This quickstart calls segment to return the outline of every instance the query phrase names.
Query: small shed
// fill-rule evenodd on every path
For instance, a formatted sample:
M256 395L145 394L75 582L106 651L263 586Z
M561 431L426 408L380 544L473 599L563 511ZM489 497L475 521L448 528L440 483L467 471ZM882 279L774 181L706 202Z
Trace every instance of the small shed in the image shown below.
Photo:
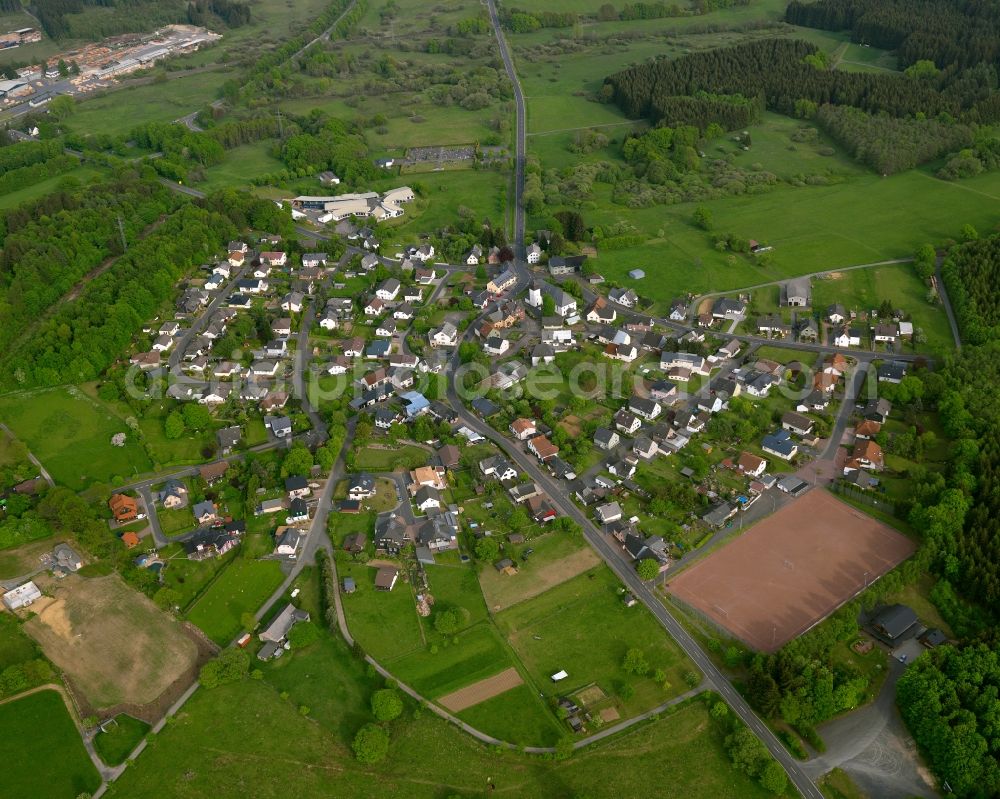
M517 567L513 560L509 558L505 558L498 561L494 564L498 572L509 576L517 573Z
M375 589L383 591L391 591L393 588L399 576L399 570L393 567L382 567L378 569L375 580Z

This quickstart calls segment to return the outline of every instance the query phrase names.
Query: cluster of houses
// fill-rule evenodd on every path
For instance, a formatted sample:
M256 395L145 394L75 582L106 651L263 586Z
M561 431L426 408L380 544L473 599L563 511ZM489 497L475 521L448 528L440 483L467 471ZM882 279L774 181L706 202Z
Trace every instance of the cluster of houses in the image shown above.
M864 312L848 311L842 303L829 304L821 314L810 311L813 305L810 277L803 277L782 282L779 287L779 305L790 312L774 312L758 315L750 328L751 332L766 338L795 341L801 343L815 343L823 338L824 331L830 345L846 349L864 346L869 340L873 349L881 345L890 351L901 342L912 340L914 329L913 323L905 320L903 311L896 311L888 318L881 319L875 310ZM749 305L748 297L720 297L713 304L710 312L699 314L697 322L701 328L710 328L721 322L745 320ZM678 298L671 305L670 319L683 323L687 318L687 301Z
M302 312L306 299L332 273L326 253L304 253L299 267L292 269L286 252L279 250L251 250L245 242L233 241L228 244L226 259L206 268L207 275L201 287L188 287L179 299L176 318L144 329L144 333L155 337L149 351L135 353L130 361L144 371L155 372L168 365L175 374L182 371L187 379L176 379L167 389L167 397L183 401L195 401L210 406L218 406L234 398L258 407L266 414L285 408L289 395L279 387L288 371L294 351L291 345L294 317ZM249 353L249 362L214 356L213 348L239 314L251 308L255 299L261 300L271 315L270 330L271 338L259 349ZM262 244L274 247L281 240L272 236L263 238ZM284 286L289 290L279 293L278 286Z

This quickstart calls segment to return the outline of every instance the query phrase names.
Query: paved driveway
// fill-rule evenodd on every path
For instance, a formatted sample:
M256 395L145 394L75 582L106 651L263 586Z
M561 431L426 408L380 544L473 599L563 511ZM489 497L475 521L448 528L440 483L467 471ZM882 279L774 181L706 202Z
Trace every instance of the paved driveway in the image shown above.
M896 682L905 669L903 664L890 657L889 662L890 672L880 694L873 703L848 715L820 726L817 730L827 745L827 752L805 763L802 767L813 780L837 767L848 773L865 795L879 799L908 799L915 796L936 797L929 773L920 761L912 738L906 730L895 704Z

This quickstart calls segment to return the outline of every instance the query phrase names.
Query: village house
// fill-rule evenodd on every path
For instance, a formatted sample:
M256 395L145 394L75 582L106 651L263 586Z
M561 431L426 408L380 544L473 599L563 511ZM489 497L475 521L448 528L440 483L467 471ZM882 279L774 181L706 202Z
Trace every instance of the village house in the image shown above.
M507 269L488 282L486 287L489 292L496 295L501 294L516 285L517 281L517 274L511 269Z
M599 522L603 525L618 521L622 518L623 512L620 505L616 502L613 502L598 506L595 510L595 514Z
M531 356L532 366L537 366L544 363L545 364L552 363L555 359L555 350L551 345L544 342L540 342L532 349Z
M748 452L744 451L740 455L737 461L737 467L740 472L753 477L758 477L763 474L767 466L767 460Z
M625 308L635 308L639 301L639 297L633 289L614 288L609 291L608 296L609 300Z
M861 332L859 328L851 327L845 327L834 335L832 340L834 346L845 348L861 346Z
M780 315L776 314L772 314L763 316L757 318L757 331L759 335L770 337L784 338L791 332L791 326L783 321Z
M788 411L783 414L781 418L782 427L786 430L800 436L806 436L810 435L814 426L814 421L796 411Z
M374 297L364 306L363 311L365 315L373 317L381 314L385 308L385 303L380 297Z
M617 320L617 311L602 297L598 297L590 306L586 312L585 317L586 321L593 323L610 324Z
M123 523L146 518L146 514L140 510L138 501L134 498L127 495L118 493L112 495L109 501L109 506L116 522Z
M868 439L856 443L851 457L844 466L844 474L857 469L864 468L876 471L884 470L884 457L882 449L875 441Z
M397 582L399 574L399 570L393 567L383 566L378 569L375 580L375 589L381 591L391 591Z
M663 409L657 401L637 396L630 397L628 405L628 410L634 414L648 421L650 421L658 417Z
M872 439L880 433L882 426L879 422L865 419L858 423L855 428L855 438L863 440Z
M296 559L308 533L301 528L289 525L281 525L275 531L275 547L273 554L291 559Z
M300 313L304 302L304 294L300 291L291 291L282 298L280 305L280 309L293 313Z
M615 424L618 430L628 435L632 435L640 429L642 424L641 420L634 414L625 409L621 409L615 414L614 419Z
M609 451L617 447L620 441L620 436L616 431L603 427L598 427L594 434L594 443L600 450Z
M286 417L264 416L264 422L265 426L275 438L282 439L291 437L292 433L292 421Z
M162 506L167 509L175 509L183 507L187 504L187 487L181 482L177 480L168 480L159 491L158 498Z
M286 478L284 483L286 493L289 499L302 498L311 495L311 489L306 478L302 476L294 475Z
M219 481L225 474L228 470L228 463L225 461L219 461L214 463L204 465L199 468L199 475L206 485L210 487Z
M3 593L3 603L9 610L14 611L29 606L34 602L42 597L42 593L38 587L34 582L30 580Z
M433 330L429 333L429 342L432 347L452 347L456 346L458 338L458 331L455 325L450 322L445 321L440 328Z
M483 250L480 244L475 243L465 256L464 261L467 265L478 265L483 255Z
M414 504L421 512L426 513L430 510L436 510L441 508L442 504L440 495L438 489L433 486L425 485L421 485L418 489L413 498Z
M782 428L763 437L761 447L766 453L771 454L786 461L790 461L794 458L798 451L797 445L791 440L789 430Z
M534 435L537 430L537 424L533 419L519 418L513 421L510 425L510 430L516 439L522 441L526 440Z
M349 478L347 493L349 499L358 501L366 499L375 495L376 491L376 485L374 477L370 474L366 472L361 472Z
M542 308L545 296L551 298L554 304L554 313L562 318L574 315L577 311L577 302L575 298L560 288L543 281L537 281L530 287L526 303L530 306L536 308Z
M447 489L447 485L444 467L422 466L409 472L410 480L409 491L412 497L422 487L431 487L438 491L442 491Z
M713 305L712 310L712 316L714 319L737 320L744 318L747 308L746 302L741 299L726 297L718 299Z
M394 301L398 295L401 287L400 281L395 278L386 278L379 286L376 290L376 297L387 302Z
M781 284L781 290L780 295L781 305L788 307L806 307L811 305L811 285L809 277L802 277L793 279Z
M876 343L894 343L898 340L899 334L899 329L897 323L892 322L888 323L879 323L873 329L873 338Z

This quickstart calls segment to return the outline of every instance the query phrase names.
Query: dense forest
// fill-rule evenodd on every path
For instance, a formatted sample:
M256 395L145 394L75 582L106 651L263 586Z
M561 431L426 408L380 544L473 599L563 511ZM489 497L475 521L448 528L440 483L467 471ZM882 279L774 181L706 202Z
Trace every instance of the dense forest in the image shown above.
M898 681L897 701L906 724L941 780L946 782L953 793L960 797L991 797L1000 794L1000 689L1000 651L983 643L961 647L942 646L922 656L912 663Z
M918 4L908 0L823 0L808 3L792 0L787 9L785 18L790 24L835 31L850 30L853 41L896 52L902 68L922 60L933 61L938 68L952 67L966 68L982 63L1000 65L1000 4L994 0L921 0Z
M1000 297L996 291L1000 283L1000 237L994 236L974 241L952 249L941 268L951 302L960 324L963 340L968 343L978 345L1000 340Z
M187 22L187 10L185 0L35 0L32 7L45 33L54 39L72 38L94 40L126 33L153 29L167 24Z
M229 27L238 27L251 22L251 10L247 3L236 0L124 0L35 0L32 7L45 32L53 39L71 38L96 39L132 32L150 30L171 23L186 23L207 26L217 26L220 22Z
M211 26L216 18L221 19L229 28L235 28L250 23L252 16L250 6L243 2L235 2L231 0L195 0L189 3L187 11L188 20L192 25Z
M7 214L0 270L8 277L4 314L5 352L0 370L7 388L42 386L93 380L121 356L142 324L173 298L178 282L191 268L210 259L231 238L247 227L289 233L290 219L271 202L230 191L192 204L176 197L148 175L126 169L113 180L64 192L57 215L36 220ZM102 273L84 284L75 298L56 307L28 336L16 337L25 326L51 306L90 269L116 250L118 213L133 229L133 245ZM134 234L155 219L159 224L140 240Z
M601 99L617 103L629 118L645 117L657 122L669 117L668 112L672 98L705 92L763 98L768 109L793 117L803 101L859 108L870 113L885 113L895 117L947 115L968 122L1000 120L1000 99L994 90L996 75L985 65L962 72L952 71L926 77L828 70L816 46L799 40L776 39L753 42L684 56L677 59L659 59L606 77Z
M17 227L9 226L15 217L9 214L0 239L0 346L5 351L23 332L25 327L45 313L54 303L107 258L121 253L121 234L117 225L118 218L122 219L126 239L131 242L162 213L172 210L177 202L163 186L139 181L127 177L96 184L60 195L66 202L51 213L43 213Z
M704 91L700 91L690 96L678 96L662 97L658 99L656 114L663 123L670 125L694 125L704 134L712 124L721 126L722 130L734 130L748 127L759 120L760 114L764 107L764 98L760 96L749 98L739 94L731 95L712 94Z
M822 128L857 160L881 174L886 175L904 171L936 158L945 153L967 146L973 142L974 132L971 126L922 117L901 119L882 114L870 114L855 108L825 104L817 110L816 119Z

